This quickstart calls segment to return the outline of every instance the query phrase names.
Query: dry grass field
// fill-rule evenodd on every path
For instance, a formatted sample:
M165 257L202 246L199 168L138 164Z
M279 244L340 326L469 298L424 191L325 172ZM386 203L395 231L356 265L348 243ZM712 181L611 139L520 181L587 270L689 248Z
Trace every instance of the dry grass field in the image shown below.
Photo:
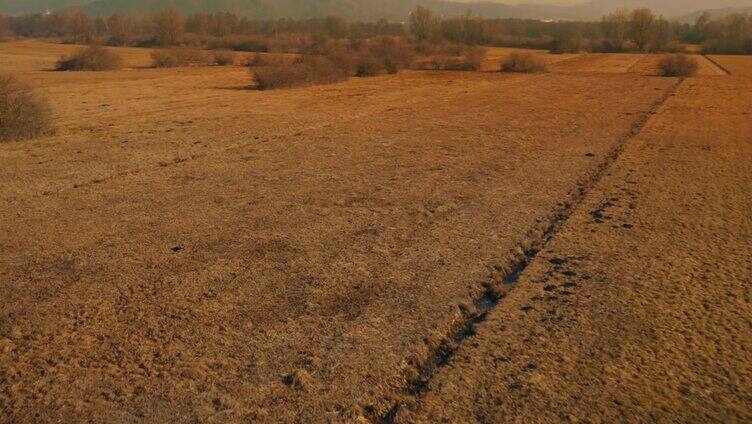
M254 90L246 67L147 68L151 57L147 49L118 49L127 68L110 72L50 72L56 60L76 47L32 41L0 42L0 72L13 74L51 100L57 132L35 140L0 145L0 422L482 422L577 419L594 421L703 418L752 420L750 330L752 199L750 95L752 79L734 71L752 58L712 58L733 74L702 58L701 75L685 80L651 76L656 58L643 55L544 55L551 72L533 75L492 72L404 71L396 75L350 80L333 85L264 92ZM495 68L510 51L493 48L484 68ZM456 345L451 340L465 329L476 334ZM666 363L679 364L667 375Z

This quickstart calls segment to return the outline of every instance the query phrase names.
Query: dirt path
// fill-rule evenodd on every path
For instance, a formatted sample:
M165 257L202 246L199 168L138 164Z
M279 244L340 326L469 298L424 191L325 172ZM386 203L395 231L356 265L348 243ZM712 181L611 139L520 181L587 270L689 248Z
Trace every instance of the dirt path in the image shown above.
M752 331L752 194L752 121L744 117L752 105L752 98L737 93L751 88L748 78L689 78L630 146L521 277L518 284L476 330L476 335L465 341L449 363L434 376L424 397L396 417L399 422L545 422L686 421L741 422L752 420Z

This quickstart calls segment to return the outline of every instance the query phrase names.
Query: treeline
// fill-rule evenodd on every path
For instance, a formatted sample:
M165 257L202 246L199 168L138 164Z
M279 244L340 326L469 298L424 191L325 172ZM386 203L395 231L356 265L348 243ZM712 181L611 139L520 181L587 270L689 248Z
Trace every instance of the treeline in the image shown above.
M411 14L409 27L416 38L437 41L443 39L460 43L494 46L545 49L560 53L585 51L596 52L665 52L682 51L685 44L700 44L705 52L732 54L752 54L752 15L736 14L712 20L709 14L704 14L693 24L670 21L653 13L650 9L620 10L610 13L597 22L524 20L518 19L483 19L468 13L463 16L443 19L433 14L429 9L419 7Z
M182 45L197 47L220 48L233 48L250 51L295 51L303 41L322 36L338 39L365 39L377 36L406 36L406 29L404 25L383 20L375 22L350 22L334 16L321 19L295 20L291 19L265 20L254 20L223 12L210 14L198 13L184 17L176 8L167 8L153 13L128 14L117 13L105 18L92 18L80 11L60 11L49 14L33 14L14 17L0 15L0 37L60 38L65 42L86 44L95 42L110 45L122 45L146 47Z
M290 19L255 20L224 12L184 15L172 8L145 14L114 14L107 18L93 18L80 11L61 11L50 14L36 14L14 17L0 16L0 37L54 37L75 43L100 43L112 45L151 46L179 45L252 51L276 51L295 52L322 37L360 43L375 36L410 37L418 43L431 44L448 42L458 44L546 49L556 52L592 51L599 52L643 51L649 52L682 50L683 44L701 44L706 52L733 54L752 54L752 15L737 14L715 19L706 14L692 24L670 21L656 15L648 9L620 10L607 15L597 22L561 21L549 22L529 19L484 19L470 13L448 18L440 17L427 8L418 6L405 24L382 20L375 22L350 22L334 16L321 19L295 20Z

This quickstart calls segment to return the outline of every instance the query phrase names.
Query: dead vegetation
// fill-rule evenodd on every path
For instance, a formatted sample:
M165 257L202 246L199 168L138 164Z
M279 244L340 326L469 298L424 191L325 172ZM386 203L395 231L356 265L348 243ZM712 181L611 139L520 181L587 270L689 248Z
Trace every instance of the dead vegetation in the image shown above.
M221 50L213 52L214 64L220 66L230 66L234 65L236 60L236 56L234 52L225 50Z
M663 58L659 63L659 75L666 77L688 77L696 75L699 69L699 64L695 59L685 55L678 54L676 55L670 55Z
M358 76L372 76L385 73L392 74L396 74L401 70L411 67L414 61L415 54L412 48L404 42L388 37L382 37L363 44L358 55Z
M305 53L292 63L286 58L263 55L256 55L250 62L256 87L261 90L277 89L298 86L335 83L353 76L366 77L388 74L394 74L413 65L414 53L410 46L397 40L386 37L381 37L353 47L326 39L319 40L307 48Z
M60 71L109 71L122 69L123 65L123 61L121 57L107 48L95 45L84 48L69 56L61 58L57 64L55 70Z
M248 65L256 67L289 65L295 62L295 58L287 55L262 53L258 53L249 58Z
M480 71L487 54L487 49L483 47L473 46L466 46L446 45L427 49L419 45L416 49L426 55L430 58L419 63L418 68L424 70L472 71Z
M172 48L155 50L152 54L153 66L159 68L185 67L196 66L210 66L217 63L218 54L224 54L220 52L212 53L202 50L182 47L180 48ZM223 60L229 56L224 55Z
M28 139L37 137L51 130L51 110L47 102L36 95L28 85L19 82L11 76L0 76L0 142L5 141Z
M543 59L540 57L528 52L512 52L501 64L501 72L522 73L538 73L546 71L546 65Z
M268 90L310 85L329 84L345 80L352 75L351 70L327 57L307 55L300 58L292 64L286 65L278 65L253 69L252 72L257 90Z

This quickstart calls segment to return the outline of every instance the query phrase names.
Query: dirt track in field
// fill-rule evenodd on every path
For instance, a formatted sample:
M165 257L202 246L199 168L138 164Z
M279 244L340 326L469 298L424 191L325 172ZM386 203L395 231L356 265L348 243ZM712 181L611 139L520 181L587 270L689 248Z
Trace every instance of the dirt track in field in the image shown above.
M506 421L587 422L746 422L752 419L752 336L752 195L752 120L747 118L752 99L738 92L752 88L750 79L688 79L612 166L610 174L601 181L521 277L517 284L453 356L449 364L433 375L425 396L400 410L395 422L501 422Z
M628 69L642 57L551 58L552 73L531 76L484 73L404 72L396 76L351 80L337 85L260 93L248 89L248 72L243 68L136 69L107 73L52 73L44 70L66 46L0 44L0 57L13 57L3 65L51 98L59 133L33 142L0 144L0 341L0 419L19 422L80 421L256 421L321 422L376 421L401 404L400 416L427 417L443 408L463 420L463 396L452 404L434 382L424 399L405 392L447 337L476 313L473 302L501 283L521 255L547 236L543 232L581 201L591 204L590 184L642 127L676 131L670 104L682 101L674 97L655 115L678 81L638 75ZM748 80L704 76L686 81L678 94L697 86L697 109L715 86L729 88ZM469 339L468 357L475 357L495 339L492 330L486 339ZM456 386L454 362L436 373L435 380ZM135 67L149 54L129 48L127 61ZM45 60L34 61L30 49L47 51ZM730 144L746 134L725 129Z

